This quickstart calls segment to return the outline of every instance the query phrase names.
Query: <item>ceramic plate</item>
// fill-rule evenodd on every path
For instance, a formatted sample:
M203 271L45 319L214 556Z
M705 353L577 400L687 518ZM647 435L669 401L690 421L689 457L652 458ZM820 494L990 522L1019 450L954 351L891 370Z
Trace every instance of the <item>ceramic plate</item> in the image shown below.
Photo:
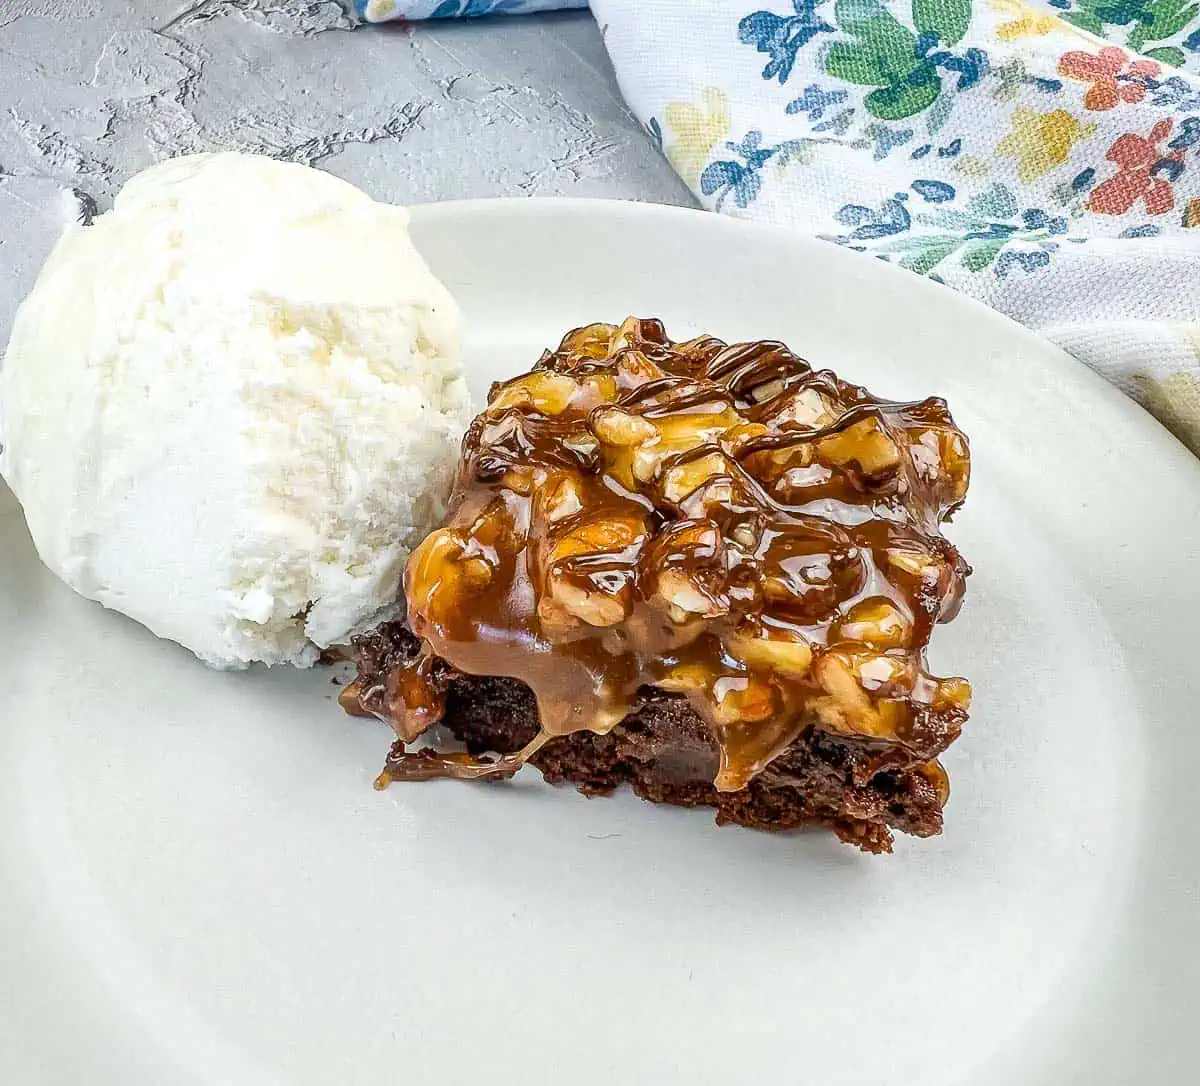
M942 838L900 841L892 857L862 856L823 832L772 835L715 827L706 812L655 808L627 795L595 800L544 785L532 770L507 787L440 783L371 790L389 743L383 726L340 713L330 670L215 673L119 616L74 596L39 566L15 509L0 519L0 1081L15 1084L589 1084L1193 1083L1198 1050L1200 833L1194 819L1200 744L1200 465L1155 422L1081 366L1017 326L931 282L834 247L696 212L615 203L504 201L420 208L414 227L419 246L464 305L474 394L528 365L569 327L634 314L663 317L677 339L705 329L726 338L781 338L813 360L894 399L944 394L973 443L972 494L949 534L976 568L961 617L934 638L933 670L970 676L977 695L967 730L945 759L954 787Z

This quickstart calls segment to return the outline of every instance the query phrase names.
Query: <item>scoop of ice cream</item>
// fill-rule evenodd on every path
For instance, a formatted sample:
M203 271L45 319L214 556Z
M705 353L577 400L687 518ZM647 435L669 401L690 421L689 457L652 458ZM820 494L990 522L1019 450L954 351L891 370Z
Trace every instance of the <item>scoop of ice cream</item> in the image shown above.
M109 213L64 234L19 312L0 374L0 471L18 497L43 562L78 592L128 615L216 666L237 667L255 661L308 664L396 598L406 555L440 517L470 405L460 370L458 310L412 245L404 209L375 202L351 185L314 169L244 154L186 156L151 168L128 182Z

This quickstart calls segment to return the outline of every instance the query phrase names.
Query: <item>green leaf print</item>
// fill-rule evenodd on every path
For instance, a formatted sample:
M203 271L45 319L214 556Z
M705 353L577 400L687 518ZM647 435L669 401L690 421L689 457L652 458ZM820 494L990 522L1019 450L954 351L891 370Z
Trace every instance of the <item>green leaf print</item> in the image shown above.
M942 240L931 240L929 245L926 245L923 251L901 259L900 266L911 271L916 271L918 275L926 275L958 248L962 243L958 238L949 238Z
M967 49L961 56L945 49L964 39L971 19L973 0L911 0L914 29L904 25L877 0L836 0L833 15L839 29L849 37L832 42L823 53L823 65L827 74L850 83L878 88L867 95L864 103L871 114L883 120L894 121L917 115L930 108L944 91L942 68L956 81L951 85L959 92L977 85L987 69L987 55L978 48ZM1157 0L1163 3L1173 3L1179 0Z
M1062 13L1060 17L1071 24L1094 34L1119 41L1119 37L1108 28L1118 26L1129 27L1124 43L1126 48L1172 65L1180 65L1186 56L1182 50L1172 46L1147 49L1149 43L1167 41L1192 24L1200 14L1200 5L1193 0L1077 0L1077 10Z
M1182 49L1175 47L1160 47L1144 51L1144 56L1175 67L1182 67L1186 60L1186 56Z
M877 0L835 0L834 17L838 27L854 37L869 38L874 42L882 43L891 40L898 48L905 41L915 41L915 36L911 30L905 27ZM873 28L868 34L866 29L869 25Z
M912 0L912 11L917 32L935 32L946 45L956 45L965 35L971 19L972 9L971 0Z
M851 33L862 41L865 47L876 54L890 70L896 73L902 72L916 61L916 36L887 12L882 12L855 25Z
M1010 219L1017 213L1018 204L1011 190L1005 184L995 183L987 189L971 198L967 205L970 212L983 218Z
M825 58L825 69L828 74L851 83L872 86L885 86L889 81L889 72L884 68L883 58L865 46L837 40L830 46Z
M1007 238L993 238L991 239L978 239L968 244L964 251L962 258L962 265L973 273L981 271L990 266L1007 243Z
M940 81L936 77L933 83L914 86L893 86L875 90L868 94L865 100L866 107L875 116L884 120L900 120L914 115L928 108L937 98L941 88Z
M1148 41L1162 41L1172 37L1191 23L1200 11L1200 7L1193 3L1189 4L1189 0L1156 0L1148 9L1147 13L1150 17L1145 36Z
M1093 13L1079 11L1081 12L1065 12L1057 17L1079 28L1099 36L1104 36L1104 25L1100 18Z
M915 239L913 250L900 259L899 265L924 276L962 246L962 238L950 236Z

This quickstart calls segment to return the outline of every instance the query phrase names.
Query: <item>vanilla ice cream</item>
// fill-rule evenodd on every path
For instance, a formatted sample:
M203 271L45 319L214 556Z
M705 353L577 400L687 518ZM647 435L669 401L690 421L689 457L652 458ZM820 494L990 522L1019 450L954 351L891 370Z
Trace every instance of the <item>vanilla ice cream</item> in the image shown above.
M0 373L0 471L18 498L43 561L80 594L123 612L215 666L236 667L255 661L311 664L321 648L339 643L397 597L406 555L440 517L470 405L460 369L458 310L412 245L404 209L375 202L351 185L314 169L244 154L186 156L151 168L127 183L110 212L63 235L19 313Z

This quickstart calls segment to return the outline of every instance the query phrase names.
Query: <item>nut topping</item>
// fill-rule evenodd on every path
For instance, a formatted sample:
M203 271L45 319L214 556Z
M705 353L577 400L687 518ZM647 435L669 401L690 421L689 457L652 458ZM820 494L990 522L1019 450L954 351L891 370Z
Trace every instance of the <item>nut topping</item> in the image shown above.
M520 677L537 696L544 738L580 728L603 733L616 726L646 686L686 698L711 727L722 756L717 789L739 790L807 729L869 742L874 760L854 773L876 773L874 766L911 768L943 795L945 778L934 759L960 728L971 698L966 681L928 676L923 654L935 623L954 617L969 568L937 530L967 493L968 447L941 400L892 404L810 366L778 343L726 345L708 336L672 345L659 323L631 318L618 327L598 324L573 331L530 372L494 388L486 411L471 425L447 525L427 538L411 557L406 576L410 625L433 655L468 673ZM437 717L410 704L420 683L396 683L406 694L407 736ZM513 757L496 762L496 773L513 771Z

